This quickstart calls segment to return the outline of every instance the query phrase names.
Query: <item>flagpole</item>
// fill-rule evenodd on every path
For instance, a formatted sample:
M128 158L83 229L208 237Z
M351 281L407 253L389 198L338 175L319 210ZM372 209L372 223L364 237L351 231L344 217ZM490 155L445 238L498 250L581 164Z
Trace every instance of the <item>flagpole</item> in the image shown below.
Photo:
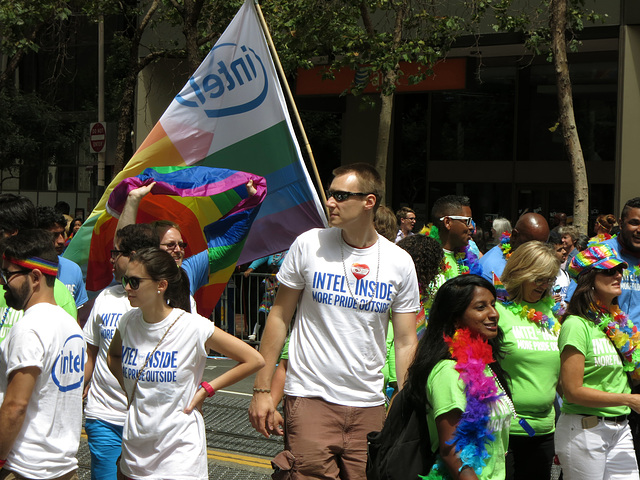
M329 218L328 208L326 205L327 200L325 194L322 183L309 142L292 94L277 52L264 17L260 6L257 0L253 0L259 19L276 67L289 102L293 111L294 116L301 134L304 146L309 156L311 165L318 185L320 194L327 218Z

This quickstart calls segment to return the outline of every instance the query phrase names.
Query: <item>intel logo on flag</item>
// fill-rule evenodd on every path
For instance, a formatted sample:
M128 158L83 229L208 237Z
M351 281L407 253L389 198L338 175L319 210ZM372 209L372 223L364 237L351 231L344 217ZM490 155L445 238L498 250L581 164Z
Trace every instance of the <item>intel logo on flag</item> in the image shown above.
M208 117L213 118L228 116L250 111L258 107L266 98L268 91L268 82L265 67L261 59L254 50L244 45L240 46L232 43L223 43L214 47L184 88L176 97L177 102L185 106L195 108L204 107L204 111Z
M61 392L67 392L82 387L84 380L85 354L85 343L82 335L77 334L68 337L54 362L51 373L52 379Z

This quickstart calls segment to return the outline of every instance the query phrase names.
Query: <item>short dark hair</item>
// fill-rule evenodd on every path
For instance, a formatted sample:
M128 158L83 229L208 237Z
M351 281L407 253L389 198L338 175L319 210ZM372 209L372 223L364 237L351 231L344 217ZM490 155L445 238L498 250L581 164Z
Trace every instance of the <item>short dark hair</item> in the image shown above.
M155 232L158 237L164 234L169 228L174 228L181 232L180 226L176 223L172 221L168 220L157 220L153 222L152 221L151 225Z
M415 216L415 211L409 207L405 206L403 206L396 212L396 217L399 224L401 220L401 219L405 219L408 213L414 213Z
M70 213L70 204L64 201L58 201L54 206L55 211L64 215L69 215Z
M35 228L37 220L35 207L32 201L26 197L16 195L9 193L0 194L0 228L10 233L22 230Z
M188 312L191 312L190 297L190 286L189 279L186 273L182 268L177 266L172 256L167 252L158 248L144 248L137 251L130 256L130 262L136 262L144 266L151 278L156 281L165 280L169 283L164 295L164 299L170 307L180 308Z
M61 227L66 229L67 222L63 214L56 211L54 208L46 206L37 207L37 228L48 230L56 226Z
M552 230L549 234L548 240L547 243L548 243L555 246L556 245L562 244L562 237L558 231L556 230Z
M159 239L153 227L148 224L131 224L119 229L116 233L116 238L118 242L118 247L125 255L129 255L133 252L141 249L154 247L159 248Z
M357 177L361 188L364 193L373 193L376 197L376 203L373 210L375 213L382 199L384 190L384 184L380 175L374 166L363 162L358 162L338 167L332 171L333 177L354 173Z
M52 241L50 232L42 229L23 229L16 234L4 240L4 255L19 260L25 260L32 257L38 257L57 265L60 262ZM53 288L56 276L46 274L43 272L47 286Z
M623 208L621 215L621 220L624 220L628 214L630 209L639 208L640 208L640 197L634 197L626 202Z
M446 195L436 200L432 208L432 220L434 224L439 225L443 224L440 218L445 216L457 214L464 207L470 207L470 200L468 196L454 195Z

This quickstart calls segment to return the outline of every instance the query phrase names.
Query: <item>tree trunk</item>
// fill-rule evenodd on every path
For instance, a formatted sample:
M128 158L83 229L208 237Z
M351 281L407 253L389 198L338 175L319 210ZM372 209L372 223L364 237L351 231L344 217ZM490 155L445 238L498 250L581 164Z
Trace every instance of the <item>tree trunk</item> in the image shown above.
M570 79L566 48L567 0L552 0L550 4L550 26L552 38L552 47L556 76L559 112L559 122L561 127L567 155L571 166L574 188L573 221L583 234L588 234L589 190L585 162L576 126L572 96L572 88Z
M120 113L118 121L116 147L115 151L114 168L113 173L114 177L123 169L127 155L127 150L131 151L132 147L128 149L131 139L130 133L133 127L132 116L135 98L135 90L137 81L138 71L129 73L133 78L128 78L125 86L120 104Z
M380 94L381 102L381 106L379 118L375 164L376 169L382 178L385 189L383 192L383 197L388 205L388 199L386 198L388 153L391 134L391 130L394 99L394 93L388 95ZM396 77L395 72L391 71L386 73L387 79L391 82Z

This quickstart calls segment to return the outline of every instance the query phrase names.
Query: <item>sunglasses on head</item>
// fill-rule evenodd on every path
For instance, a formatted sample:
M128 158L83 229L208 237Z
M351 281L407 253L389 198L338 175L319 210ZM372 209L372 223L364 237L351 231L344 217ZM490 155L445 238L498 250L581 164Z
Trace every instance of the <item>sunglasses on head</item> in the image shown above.
M152 280L152 278L148 277L138 277L134 276L128 277L130 276L123 275L121 282L123 287L124 287L125 289L128 284L132 290L136 290L139 288L141 279L142 280L148 280L146 279Z
M342 191L326 190L326 199L328 200L332 197L338 202L342 202L346 200L351 196L365 196L373 194L373 193L354 192Z

